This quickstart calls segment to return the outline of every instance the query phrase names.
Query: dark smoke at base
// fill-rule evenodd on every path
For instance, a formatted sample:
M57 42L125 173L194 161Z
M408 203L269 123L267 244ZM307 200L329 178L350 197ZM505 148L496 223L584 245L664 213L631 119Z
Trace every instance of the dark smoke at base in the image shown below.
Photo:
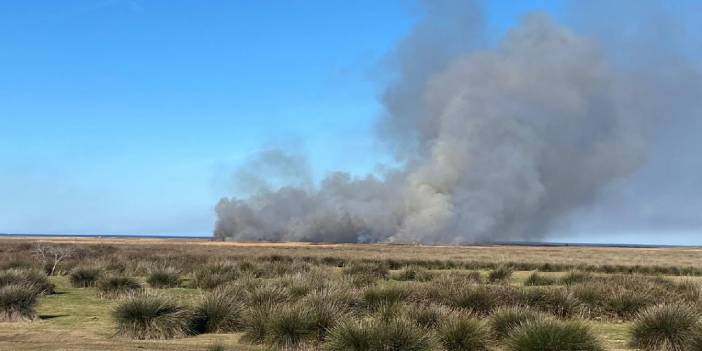
M697 94L665 94L659 89L670 86L669 75L645 75L614 62L603 45L559 25L544 15L533 15L509 33L497 48L479 49L480 31L478 9L463 2L434 1L426 3L427 15L404 42L400 44L392 61L398 64L399 78L386 89L383 99L386 111L381 120L382 137L404 167L388 171L382 175L354 178L342 172L329 175L319 186L303 185L261 190L244 199L224 198L217 206L216 237L225 239L343 242L458 243L539 239L548 233L554 223L571 211L593 203L606 185L639 169L650 153L651 131L662 114L685 114ZM689 83L694 90L700 85Z

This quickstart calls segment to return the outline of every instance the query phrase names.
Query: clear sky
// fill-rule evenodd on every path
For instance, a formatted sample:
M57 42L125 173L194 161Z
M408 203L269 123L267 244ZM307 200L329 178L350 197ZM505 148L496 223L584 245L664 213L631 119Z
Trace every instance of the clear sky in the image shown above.
M418 15L416 4L406 1L231 1L46 0L0 2L0 232L143 233L209 233L214 219L212 208L219 197L229 194L227 174L258 149L272 145L290 147L306 155L316 175L338 168L362 174L384 159L371 132L379 111L380 66L385 55L408 31ZM497 33L515 24L525 12L545 6L539 2L524 2L515 7L496 4L491 24Z
M221 196L232 195L228 175L256 151L272 145L292 149L307 156L316 176L338 169L363 174L388 158L374 139L373 127L381 108L377 98L383 86L382 66L384 57L411 28L420 13L413 1L239 1L101 0L31 1L0 1L0 232L33 233L125 233L210 234L214 219L213 206ZM486 28L496 40L530 11L545 11L557 19L563 15L562 3L550 1L486 2Z

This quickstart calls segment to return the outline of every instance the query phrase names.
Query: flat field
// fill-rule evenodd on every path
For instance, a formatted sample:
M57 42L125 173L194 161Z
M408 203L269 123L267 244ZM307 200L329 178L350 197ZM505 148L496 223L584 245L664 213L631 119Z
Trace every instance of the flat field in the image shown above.
M496 246L438 246L359 244L246 243L177 240L138 239L0 238L0 267L5 271L34 269L50 272L54 262L39 254L40 249L60 248L69 253L48 278L55 286L54 293L39 296L32 321L0 322L0 350L207 350L214 345L221 345L224 350L302 349L307 350L326 349L329 333L340 320L368 320L399 317L411 321L420 307L438 318L453 318L459 314L488 324L494 310L514 305L525 306L558 320L575 321L588 326L606 350L629 350L630 328L640 310L662 303L685 303L699 311L699 289L702 277L702 250L679 248L619 248ZM164 340L136 340L118 329L112 312L127 298L123 296L100 297L95 283L79 288L71 279L71 273L86 267L98 268L101 279L118 276L134 279L141 285L139 294L158 295L194 311L214 291L230 290L240 300L236 320L227 329ZM320 310L320 295L344 301L327 324L312 333L308 330L281 332L277 321L267 320L257 341L253 317L263 301L286 311L299 307ZM166 288L155 288L153 274L164 271L175 274L177 281ZM431 340L439 340L434 327L417 328ZM487 347L492 350L505 350L501 341L491 336ZM435 341L431 349L444 350L440 342Z

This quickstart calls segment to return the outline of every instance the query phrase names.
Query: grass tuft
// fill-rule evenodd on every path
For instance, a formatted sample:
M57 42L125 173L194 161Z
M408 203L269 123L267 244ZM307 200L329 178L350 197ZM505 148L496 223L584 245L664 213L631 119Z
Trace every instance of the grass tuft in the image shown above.
M115 298L127 295L135 294L141 292L143 289L140 283L134 278L123 276L109 276L101 279L96 283L97 292L97 296L101 298Z
M284 305L274 309L269 318L267 329L266 342L280 349L287 349L295 347L307 339L315 336L314 323L314 318L310 309L304 308L303 306L295 304L296 305Z
M329 351L370 351L374 340L373 325L371 321L365 320L361 321L350 319L341 322L329 332L326 343L324 345L324 350Z
M387 279L389 272L388 268L384 264L378 263L353 263L349 266L344 268L341 273L350 278L354 285L359 287L371 285L380 280Z
M636 319L631 330L631 346L637 348L644 350L669 350L676 351L687 350L687 346L693 337L694 332L698 329L699 317L692 308L684 305L656 305L648 308L640 313Z
M166 298L156 295L145 295L141 294L129 297L121 301L113 311L113 318L117 325L117 334L123 336L138 340L153 339L169 339L187 336L193 334L190 326L192 314L188 309Z
M193 275L192 283L193 287L203 289L213 289L219 286L235 280L239 277L241 273L239 269L236 265L224 262L226 263L216 263L205 266L197 270Z
M514 330L521 326L522 324L546 318L543 313L535 311L527 307L502 307L494 312L490 319L489 324L493 333L498 339L502 339L506 337Z
M401 351L426 351L435 349L431 336L428 332L418 327L406 319L399 318L387 321L367 319L361 320L347 320L339 324L329 332L328 340L324 345L324 349L328 351L372 351L376 350Z
M70 282L72 287L79 288L96 287L97 281L101 278L103 273L101 269L96 267L79 266L72 270L69 276Z
M36 294L53 294L55 287L49 280L46 274L40 270L32 269L8 269L0 272L0 287L11 285L22 285L26 287L30 287L34 290Z
M218 288L202 296L201 300L194 310L193 325L192 329L199 333L224 333L238 331L242 328L241 315L244 307L241 296L235 293L232 289Z
M598 338L594 336L589 327L582 322L576 321L570 321L566 322L553 319L543 319L526 322L509 334L505 342L506 349L510 351L600 351L604 350Z
M375 286L367 288L363 293L363 301L365 306L370 310L376 310L382 306L393 305L402 302L408 298L410 294L410 291L402 286L391 285L389 286Z
M439 326L437 332L439 341L446 350L465 351L480 351L487 350L491 339L488 327L482 322L476 319L466 315L457 315L449 318Z
M513 271L511 268L506 265L501 265L488 273L488 281L492 283L501 282L506 282L511 278Z
M431 272L424 268L416 265L411 265L413 266L408 266L397 272L390 275L393 280L404 281L428 281L432 280L433 276Z
M527 278L524 283L525 286L545 286L554 285L556 282L556 280L552 278L542 275L541 275L537 272L532 272Z
M485 286L465 286L446 292L447 296L445 298L448 305L453 307L465 309L477 314L484 315L488 315L497 305L498 301L498 297L495 291L489 287Z
M180 278L179 273L175 269L168 267L170 268L160 268L152 270L149 274L146 281L153 288L173 288L178 286Z
M0 321L5 322L11 322L33 320L37 317L34 307L36 305L38 293L36 288L32 286L24 284L11 284L0 287Z

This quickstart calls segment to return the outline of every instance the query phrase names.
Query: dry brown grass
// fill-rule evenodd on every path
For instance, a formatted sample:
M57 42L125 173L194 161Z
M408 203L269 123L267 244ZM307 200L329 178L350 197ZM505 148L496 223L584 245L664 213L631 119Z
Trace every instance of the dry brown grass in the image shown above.
M510 262L549 264L630 266L699 267L702 260L702 249L696 248L615 248L593 247L543 247L521 246L441 246L378 244L343 244L231 242L196 240L134 239L54 238L1 238L0 247L33 243L58 244L68 244L80 246L108 245L116 247L126 253L156 252L160 253L217 256L267 256L276 255L298 257L335 257L352 260L356 259L437 260L459 262L491 262L496 264Z

